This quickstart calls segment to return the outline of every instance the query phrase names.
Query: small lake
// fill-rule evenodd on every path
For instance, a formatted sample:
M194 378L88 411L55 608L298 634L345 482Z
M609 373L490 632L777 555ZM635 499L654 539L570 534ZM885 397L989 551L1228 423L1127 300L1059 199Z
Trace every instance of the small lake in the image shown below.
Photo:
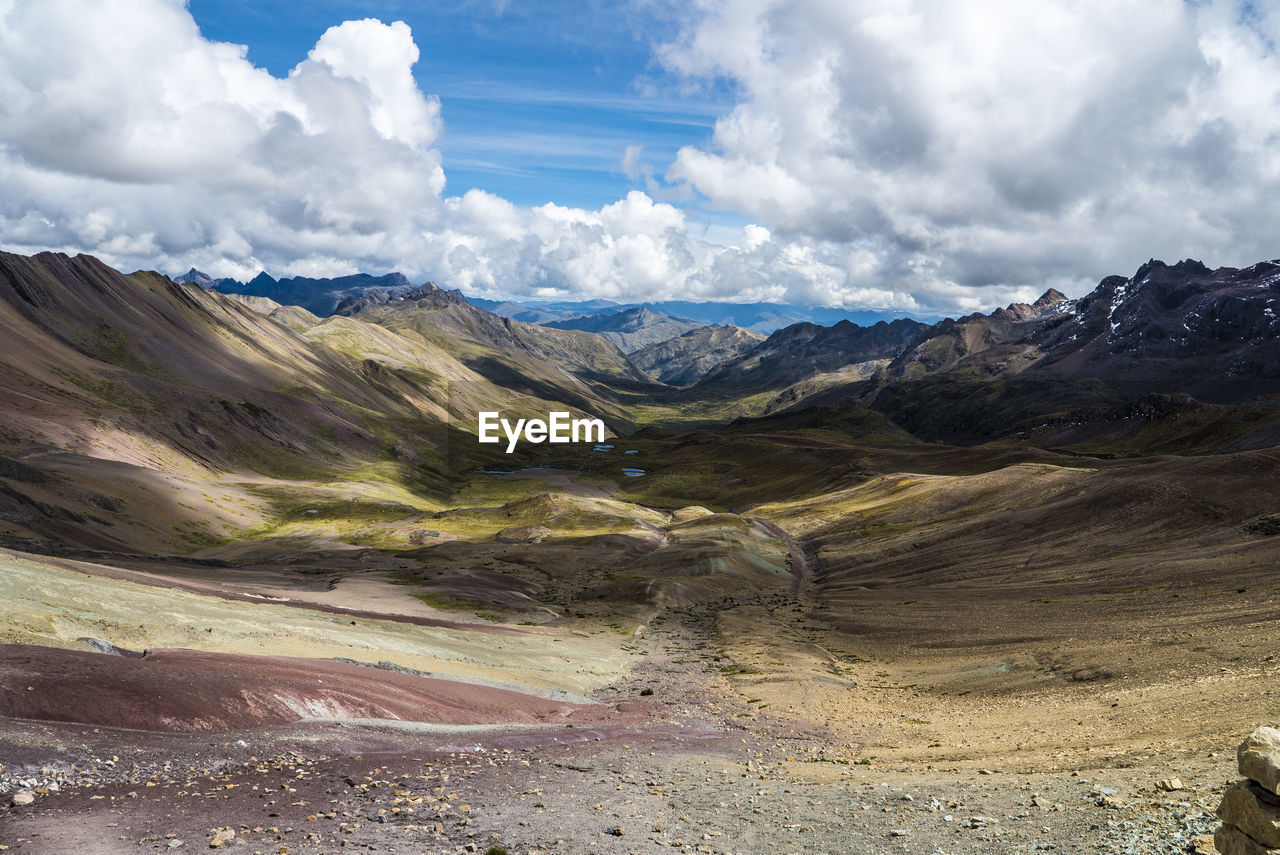
M631 477L640 477L646 474L645 470L636 468L623 468L622 471L624 475Z

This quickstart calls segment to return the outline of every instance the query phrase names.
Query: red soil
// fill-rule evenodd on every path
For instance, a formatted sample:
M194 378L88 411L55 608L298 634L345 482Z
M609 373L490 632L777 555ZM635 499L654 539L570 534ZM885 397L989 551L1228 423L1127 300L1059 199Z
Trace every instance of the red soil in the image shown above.
M386 719L448 724L549 723L588 722L622 718L614 707L557 702L515 691L404 674L328 660L232 655L177 649L148 650L140 659L29 645L0 645L0 716L164 732L214 732L328 717Z

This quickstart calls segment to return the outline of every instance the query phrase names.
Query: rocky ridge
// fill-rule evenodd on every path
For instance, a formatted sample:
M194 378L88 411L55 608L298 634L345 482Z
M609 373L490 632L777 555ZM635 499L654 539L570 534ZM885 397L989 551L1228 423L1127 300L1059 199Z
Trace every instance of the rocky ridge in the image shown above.
M629 355L633 364L656 380L674 386L689 386L717 367L742 356L765 340L763 336L734 326L705 326L693 329L679 336L644 347Z
M630 354L647 346L663 342L703 326L702 322L659 314L642 305L611 314L597 314L562 320L548 321L541 325L552 329L585 331L595 333L615 344L625 353Z

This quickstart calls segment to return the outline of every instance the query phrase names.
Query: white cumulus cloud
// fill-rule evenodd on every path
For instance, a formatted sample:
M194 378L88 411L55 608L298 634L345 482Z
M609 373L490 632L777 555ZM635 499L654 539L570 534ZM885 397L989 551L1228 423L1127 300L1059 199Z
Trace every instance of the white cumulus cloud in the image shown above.
M772 228L776 239L808 239L848 248L848 258L834 263L848 278L836 291L848 299L860 286L912 291L924 303L973 308L1055 284L1078 292L1105 273L1127 273L1147 257L1201 257L1209 264L1246 264L1280 255L1280 208L1274 204L1280 167L1280 66L1274 46L1280 23L1275 5L1171 0L1029 0L1019 4L982 0L701 0L680 37L659 49L665 66L693 80L729 79L742 93L736 108L720 118L708 144L681 149L666 178Z
M244 47L205 40L184 6L162 0L38 0L11 0L0 6L0 178L6 191L0 199L0 239L17 248L66 247L99 253L113 261L155 267L189 259L244 274L266 263L283 265L327 255L350 267L355 260L376 258L395 248L406 210L426 214L438 208L445 181L438 151L430 147L440 129L439 103L419 92L408 70L418 54L407 26L355 20L330 29L285 79L278 79L247 62Z
M0 0L0 245L18 252L52 248L96 253L117 266L179 271L192 264L216 275L377 273L392 270L491 296L735 299L957 312L1033 297L1050 284L1078 293L1105 273L1129 271L1148 256L1197 256L1209 263L1247 263L1275 255L1280 211L1273 203L1280 174L1280 67L1274 49L1280 18L1264 7L1225 2L1032 0L1012 6L988 0L707 0L675 9L687 22L678 38L657 48L661 64L685 83L727 79L741 96L703 145L684 147L672 163L655 166L638 141L620 153L620 173L642 187L595 211L562 206L522 207L482 190L449 197L439 148L443 108L412 76L420 51L407 24L367 19L332 26L284 78L252 65L244 47L207 40L179 0ZM675 203L693 193L751 223L735 239L707 242Z
M0 243L14 252L53 249L91 252L120 267L179 271L191 264L215 274L247 278L259 271L317 276L398 269L414 277L493 296L601 296L627 300L678 297L844 301L852 294L832 285L845 275L828 248L801 241L774 246L764 228L746 232L741 248L710 245L691 234L681 210L637 190L595 212L551 204L527 209L480 190L449 198L437 142L442 125L440 102L422 92L411 72L420 55L408 25L365 19L332 26L289 74L279 79L249 62L244 47L205 39L183 3L173 0L0 0L0 212ZM625 154L625 169L654 182L639 144ZM910 299L890 291L858 291L881 305L906 305Z

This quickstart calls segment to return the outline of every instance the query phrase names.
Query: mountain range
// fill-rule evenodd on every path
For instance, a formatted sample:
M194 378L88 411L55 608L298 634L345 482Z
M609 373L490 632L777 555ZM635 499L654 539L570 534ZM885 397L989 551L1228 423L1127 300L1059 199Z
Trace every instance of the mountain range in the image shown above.
M633 353L644 347L666 341L705 325L698 321L658 314L642 306L609 314L603 313L562 320L543 322L543 326L554 329L571 330L581 330L595 333L615 344L625 353Z
M580 406L597 405L622 429L632 423L614 403L619 389L643 389L651 382L684 389L679 401L754 398L758 402L734 413L772 413L833 404L876 409L923 439L969 442L1014 436L1075 447L1101 431L1112 438L1109 448L1123 448L1135 422L1126 412L1152 412L1140 443L1168 441L1162 434L1173 423L1207 425L1210 446L1222 432L1245 444L1271 420L1266 396L1280 392L1280 357L1272 296L1280 270L1276 262L1213 270L1191 259L1168 265L1152 259L1131 277L1109 276L1085 297L1073 300L1051 289L1035 302L928 324L903 318L861 326L844 319L827 326L801 321L776 330L763 340L740 327L701 325L696 316L712 310L717 319L738 308L721 304L667 303L621 308L606 301L539 304L538 324L492 313L462 295L427 284L415 289L401 275L275 280L263 274L244 286L191 271L181 279L202 287L241 288L242 299L268 300L266 315L300 332L314 327L327 313L375 319L382 325L403 325L447 352L464 353L463 362L486 378L533 394L556 393ZM688 318L660 314L649 305L695 309ZM289 296L300 294L321 312L286 306ZM576 396L563 387L566 367L584 390ZM592 313L550 320L585 308ZM493 304L508 312L516 304Z
M1219 786L1225 737L1271 713L1258 679L1272 670L1280 460L1280 261L1239 269L1152 261L1073 300L1049 288L1039 300L929 323L904 318L788 324L763 335L687 313L612 307L554 326L501 316L437 285L368 278L257 281L255 288L118 271L89 256L0 254L0 688L0 742L0 786L6 841L36 853L82 851L86 833L137 852L200 844L318 853L353 848L453 851L484 844L595 853L640 826L676 848L696 830L736 852L802 827L811 850L847 850L850 823L819 805L878 799L876 841L904 837L935 849L953 839L926 799L944 773L969 809L1076 825L1082 841L1129 809L1098 795L1098 780L1139 794L1143 830L1156 805L1204 797L1152 788L1173 767L1195 787ZM476 441L480 411L533 420L557 411L604 420L605 441L496 447ZM990 844L990 823L973 821L974 846Z
M869 325L881 320L892 321L905 315L873 310L849 310L833 307L811 307L773 303L666 301L622 304L602 299L579 301L505 301L466 296L470 303L498 315L529 323L546 324L570 322L578 325L560 328L587 329L589 325L607 322L588 319L623 314L639 309L687 324L732 325L766 335L788 325L800 322L828 325L844 320ZM216 278L192 268L185 273L172 277L175 282L231 293L271 298L283 304L298 305L320 316L331 314L342 301L375 288L386 288L394 293L412 289L412 282L402 274L395 272L379 276L359 274L328 278L287 277L277 280L263 271L247 283L228 278ZM657 339L641 342L637 347L655 343ZM933 320L925 314L922 319Z
M847 309L836 307L814 307L764 302L748 303L721 302L667 301L620 304L605 300L575 301L498 301L468 296L469 301L497 314L531 322L539 323L605 314L615 314L623 310L645 308L657 314L697 321L709 325L730 325L766 335L791 324L806 322L822 325L831 325L843 320L864 325L904 318L904 314L885 311ZM925 321L937 319L927 314L918 316Z
M378 276L362 273L330 278L287 277L278 280L263 271L246 283L227 278L213 278L192 267L187 273L174 277L173 281L182 284L193 284L205 289L215 289L221 292L268 298L282 304L299 306L319 316L330 315L344 299L362 294L373 289L385 289L392 293L407 291L414 287L408 278L398 272Z

